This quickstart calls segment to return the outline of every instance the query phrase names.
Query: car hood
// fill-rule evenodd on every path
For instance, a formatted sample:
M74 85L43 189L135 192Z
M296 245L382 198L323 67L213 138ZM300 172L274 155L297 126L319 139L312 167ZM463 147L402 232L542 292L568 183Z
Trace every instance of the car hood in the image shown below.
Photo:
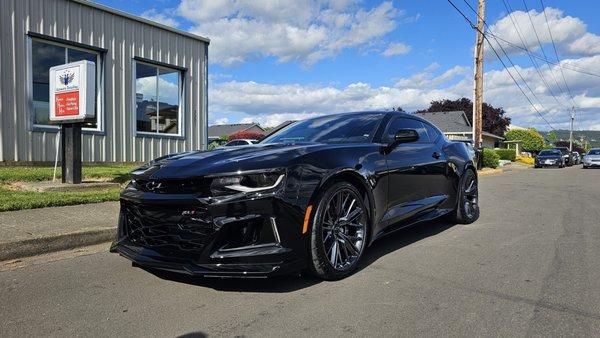
M586 155L585 158L591 160L600 160L600 155Z
M294 144L260 144L237 147L224 147L209 151L197 151L174 154L159 158L133 171L130 176L135 179L175 179L241 171L266 169L286 167L299 156L331 146L319 143L298 143Z

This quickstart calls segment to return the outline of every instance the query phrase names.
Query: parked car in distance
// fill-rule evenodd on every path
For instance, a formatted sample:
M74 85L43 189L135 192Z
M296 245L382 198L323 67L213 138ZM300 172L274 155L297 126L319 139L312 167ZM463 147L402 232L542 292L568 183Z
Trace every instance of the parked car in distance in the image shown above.
M240 146L257 144L260 141L253 139L238 139L227 142L224 146L226 147L233 146Z
M573 165L577 165L581 163L581 156L578 152L574 151L572 153Z
M550 149L553 150L559 150L562 154L564 160L564 164L565 166L569 166L573 165L573 160L571 151L566 147L557 147L555 148Z
M374 241L401 228L444 216L452 223L470 224L479 218L477 171L465 143L449 141L438 128L417 116L397 112L375 111L327 115L298 122L271 135L256 145L245 147L224 147L209 151L195 151L170 155L155 160L133 171L130 184L122 192L117 238L110 248L143 267L162 269L200 276L227 277L261 277L307 270L321 279L334 280L348 276L358 268L364 253Z
M548 150L543 150L536 156L534 164L534 168L539 168L551 166L555 166L561 168L565 167L565 159L562 152L556 149L550 149Z
M584 156L583 161L583 168L585 169L593 167L600 167L600 148L596 148L588 151L588 153Z

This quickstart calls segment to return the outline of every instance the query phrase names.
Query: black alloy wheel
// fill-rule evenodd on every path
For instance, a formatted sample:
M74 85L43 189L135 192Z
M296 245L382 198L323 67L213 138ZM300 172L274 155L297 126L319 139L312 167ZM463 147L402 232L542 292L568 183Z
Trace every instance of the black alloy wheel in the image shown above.
M355 270L366 247L368 216L366 205L360 193L353 185L343 182L338 182L327 188L318 200L317 210L313 218L310 243L311 271L318 277L328 280L334 280L343 278L349 275Z
M480 214L478 192L478 181L475 172L471 169L467 169L463 175L460 181L458 193L458 199L456 209L450 215L451 221L461 224L469 224L474 222L478 219Z

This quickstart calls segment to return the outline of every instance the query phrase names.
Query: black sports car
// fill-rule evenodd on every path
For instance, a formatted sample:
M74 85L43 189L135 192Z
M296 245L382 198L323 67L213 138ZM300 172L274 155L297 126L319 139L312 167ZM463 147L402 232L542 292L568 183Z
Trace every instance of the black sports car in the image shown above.
M111 248L141 266L205 276L238 276L259 277L307 270L324 279L340 279L355 270L366 248L377 239L399 228L446 215L456 223L470 223L479 218L477 173L465 143L448 141L437 128L424 120L408 114L393 112L360 112L325 116L297 122L275 133L256 145L175 154L154 160L131 173L131 182L122 193L118 235Z
M557 149L551 149L547 150L542 150L535 158L534 167L539 168L551 166L555 166L559 168L565 167L565 159L562 152Z

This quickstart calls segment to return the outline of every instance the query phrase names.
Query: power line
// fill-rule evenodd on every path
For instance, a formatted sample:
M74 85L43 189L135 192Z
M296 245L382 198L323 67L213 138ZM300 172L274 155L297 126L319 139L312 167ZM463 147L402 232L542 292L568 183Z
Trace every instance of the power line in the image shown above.
M549 23L546 12L546 8L543 2L543 0L540 0L540 1L544 15L548 30L551 40L554 52L558 63L560 63L560 61L557 50L551 31ZM561 67L560 70L565 86L573 104L573 107L575 107L575 102L573 98L573 96L564 76L564 72Z
M496 41L497 44L500 48L502 52L510 63L513 69L517 74L527 88L531 93L533 97L537 100L544 111L548 111L544 106L541 101L537 96L534 91L529 85L508 54L502 45L497 41L493 35L492 36ZM475 12L479 19L483 20L485 27L489 29L489 26L483 18L480 18L476 11ZM474 9L467 0L463 0L468 7L474 12ZM487 38L483 32L484 37L490 46L495 52L495 50L490 42ZM504 62L501 59L497 53L498 58L504 66ZM558 123L553 119L552 117L553 123ZM509 73L511 72L505 67ZM538 110L535 107L533 108ZM546 118L543 119L546 120ZM512 78L512 73L511 76Z
M512 7L505 1L507 0L502 0L504 6L508 13L510 20L515 28L515 29L523 47L527 50L527 54L531 62L540 78L546 87L547 87L550 94L554 99L561 107L565 108L564 103L560 102L545 79L536 61L531 55L530 51L527 49L526 44L521 33L521 29L516 20L514 20Z
M569 70L583 74L600 78L600 74L597 74L579 67L571 65L569 66L563 65L554 61L552 61L533 52L527 49L513 43L499 36L494 34L490 32L485 33L497 39L514 48L522 50L526 52L529 51L533 57L546 63L550 65L553 65L563 69ZM562 92L562 87L561 89L559 85L559 87Z
M524 7L526 11L533 30L537 41L541 51L545 59L548 59L536 29L532 19L531 14L529 10L525 0L522 0ZM557 80L553 70L549 65L550 64L546 63L547 66L558 89L558 90L562 92L562 90Z
M499 54L494 47L490 42L485 33L479 30L463 12L454 4L452 0L447 0L450 4L466 21L471 27L481 33L490 46L492 50L515 84L532 107L536 112L549 127L553 130L556 130L552 125L535 106L531 100L527 95L518 82L512 74L507 66L502 59ZM518 70L513 66L513 67L518 73ZM528 84L525 82L526 86Z

